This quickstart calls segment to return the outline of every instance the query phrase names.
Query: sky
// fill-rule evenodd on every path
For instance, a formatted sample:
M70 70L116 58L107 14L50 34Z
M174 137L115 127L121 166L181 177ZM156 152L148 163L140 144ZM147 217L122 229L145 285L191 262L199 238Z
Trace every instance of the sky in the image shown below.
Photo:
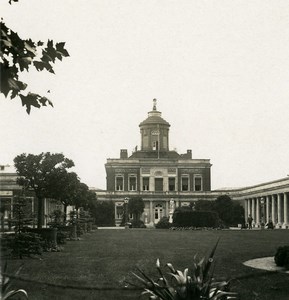
M22 153L61 152L76 163L74 170L87 186L106 189L105 163L107 158L119 158L120 149L128 149L129 154L140 142L139 123L145 119L152 108L152 100L156 97L158 110L162 112L162 117L170 123L170 148L182 153L191 148L193 159L211 159L212 189L249 186L286 177L289 173L289 2L285 0L193 0L89 0L85 1L73 0L52 1L42 0L22 0L11 5L3 0L0 5L1 16L5 24L18 33L21 38L30 38L35 41L52 39L56 42L65 42L70 57L55 64L55 75L45 72L24 72L20 78L29 84L27 90L47 96L53 101L54 107L34 108L28 116L19 99L7 99L0 95L0 164L13 164L14 157Z

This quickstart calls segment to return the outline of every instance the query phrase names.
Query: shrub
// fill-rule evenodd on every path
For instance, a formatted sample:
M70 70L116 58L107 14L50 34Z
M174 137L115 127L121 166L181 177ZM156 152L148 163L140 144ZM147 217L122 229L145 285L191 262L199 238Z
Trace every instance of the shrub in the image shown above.
M98 226L115 226L115 207L113 202L111 201L105 202L107 201L99 202L97 200L95 207L92 211L92 215L95 219L95 224Z
M41 255L43 251L43 242L38 234L30 232L22 232L24 233L4 235L3 239L5 247L7 247L7 250L11 250L11 255L17 257L21 259L25 256L29 257L33 254L37 255Z
M64 223L65 213L60 210L54 210L49 216L52 222L48 223L49 227L53 228L57 228L64 225Z
M53 251L57 250L57 229L55 228L39 228L41 229L35 228L27 228L24 230L28 233L33 233L38 234L43 242L42 245L44 251Z
M146 228L146 226L143 221L139 220L132 220L131 223L132 228Z
M289 246L282 246L278 248L276 253L274 257L275 262L277 266L284 267L287 269L289 269Z
M85 232L85 223L83 222L77 222L77 235L78 237L84 234Z
M57 243L60 244L64 244L67 238L68 240L71 237L73 228L72 225L67 225L69 226L62 226L58 227L57 232Z
M179 208L181 209L176 209L173 216L173 225L177 227L217 227L218 225L218 219L219 221L218 215L216 212L206 211L195 211Z
M157 229L170 229L168 228L172 227L172 225L173 224L169 223L169 217L162 217L160 220L155 226Z

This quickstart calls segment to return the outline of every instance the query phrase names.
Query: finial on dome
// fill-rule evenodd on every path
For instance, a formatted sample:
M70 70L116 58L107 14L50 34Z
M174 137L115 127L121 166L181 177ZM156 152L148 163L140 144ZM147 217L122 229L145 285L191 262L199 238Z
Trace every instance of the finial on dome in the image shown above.
M153 110L156 111L157 109L156 107L157 101L158 100L154 98L153 101Z

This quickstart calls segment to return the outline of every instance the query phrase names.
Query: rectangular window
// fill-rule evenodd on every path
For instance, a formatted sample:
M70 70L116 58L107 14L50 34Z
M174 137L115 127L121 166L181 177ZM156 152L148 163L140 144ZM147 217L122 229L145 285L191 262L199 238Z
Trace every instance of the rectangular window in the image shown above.
M149 191L149 177L143 177L143 191Z
M181 185L182 191L188 191L189 189L189 177L187 176L182 176L181 179Z
M123 183L124 179L123 181L123 176L116 176L116 190L119 191L123 191Z
M194 190L197 191L202 191L202 177L200 176L195 176L194 179Z
M163 191L163 178L155 178L155 191Z
M175 191L175 178L173 177L169 177L169 191Z
M129 191L136 191L136 177L134 176L130 176L129 179Z

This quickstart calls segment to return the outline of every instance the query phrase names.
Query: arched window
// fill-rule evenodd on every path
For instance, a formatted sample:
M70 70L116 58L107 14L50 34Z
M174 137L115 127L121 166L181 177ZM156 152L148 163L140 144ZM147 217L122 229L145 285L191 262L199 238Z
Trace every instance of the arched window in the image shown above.
M154 222L155 224L158 223L163 216L163 206L161 204L157 204L155 207L154 214Z

